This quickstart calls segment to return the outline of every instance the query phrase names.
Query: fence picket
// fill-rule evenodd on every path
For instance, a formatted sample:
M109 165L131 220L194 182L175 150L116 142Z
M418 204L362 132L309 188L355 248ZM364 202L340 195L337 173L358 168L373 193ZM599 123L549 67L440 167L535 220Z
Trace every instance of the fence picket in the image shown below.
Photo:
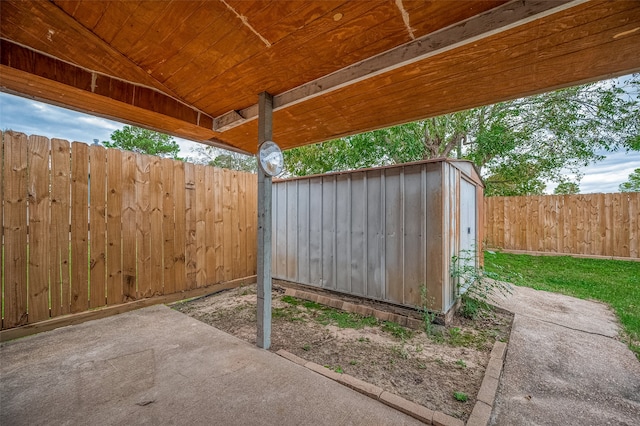
M9 132L4 132L4 168L6 184L4 190L4 242L5 275L4 290L4 313L3 328L11 328L27 323L27 202L26 198L27 188L27 139L24 134Z
M123 302L122 232L122 152L116 149L109 149L107 152L107 165L108 169L107 178L107 259L107 283L106 296L108 305L118 304Z
M151 230L150 221L150 205L149 178L150 156L146 155L136 155L136 162L135 194L136 200L136 254L137 264L136 268L137 276L137 296L139 299L151 296L150 273L150 254L151 250L150 245L150 234Z
M161 160L162 176L162 186L163 196L162 203L163 225L163 284L164 282L163 290L164 294L169 294L174 293L176 289L175 280L175 269L176 259L174 247L175 245L175 239L174 235L175 229L174 194L174 161L167 159Z
M0 141L0 237L5 258L1 270L4 287L0 294L0 303L4 308L1 330L40 322L47 319L150 297L173 294L255 274L257 203L257 182L255 175L213 168L80 143L10 132L3 132Z
M639 259L640 255L637 242L640 225L640 193L558 195L519 197L489 197L484 200L485 216L485 239L490 247L523 251Z
M106 173L106 150L98 145L93 145L89 147L90 187L89 195L90 213L89 223L90 233L90 274L89 303L91 308L99 307L106 305L106 283L105 279L106 269Z
M124 151L122 153L122 167L121 171L122 191L122 211L121 215L122 225L122 268L123 290L123 301L125 302L137 299L136 267L136 186L135 182L136 178L136 162L135 153Z
M196 202L195 207L195 224L196 236L195 241L196 263L196 287L200 287L206 285L207 278L206 267L206 209L205 165L195 165L194 170L196 188L195 193Z
M39 136L30 136L27 143L28 185L29 244L28 255L28 322L34 322L41 321L49 318L49 293L48 266L49 256L48 252L49 238L49 139Z
M183 291L187 289L186 280L186 210L185 168L185 163L177 162L174 165L175 228L174 238L175 282L175 291Z
M70 198L70 161L71 155L69 142L65 140L51 139L51 214L50 262L51 298L51 316L53 317L70 313Z
M88 296L88 274L89 264L88 241L89 223L88 198L89 158L87 145L79 142L73 142L71 152L71 265L73 272L71 276L71 313L83 312L89 308Z
M149 277L150 283L150 296L163 295L163 188L162 190L163 182L162 178L163 171L160 158L155 156L150 158L149 173L149 215L150 233L149 237L150 247L150 273Z
M206 283L211 284L216 282L215 271L215 229L214 206L214 193L215 189L214 174L214 169L211 167L205 167L205 218L206 226L205 245Z

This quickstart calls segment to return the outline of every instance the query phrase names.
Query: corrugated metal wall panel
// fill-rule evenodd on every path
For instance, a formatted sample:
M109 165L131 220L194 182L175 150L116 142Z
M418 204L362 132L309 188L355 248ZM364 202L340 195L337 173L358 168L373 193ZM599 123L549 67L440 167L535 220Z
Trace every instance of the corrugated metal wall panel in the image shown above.
M283 181L274 183L274 210L273 277L413 307L421 306L421 287L426 284L430 307L436 309L450 308L454 295L449 274L451 257L457 248L459 214L458 210L460 170L445 162L426 163Z

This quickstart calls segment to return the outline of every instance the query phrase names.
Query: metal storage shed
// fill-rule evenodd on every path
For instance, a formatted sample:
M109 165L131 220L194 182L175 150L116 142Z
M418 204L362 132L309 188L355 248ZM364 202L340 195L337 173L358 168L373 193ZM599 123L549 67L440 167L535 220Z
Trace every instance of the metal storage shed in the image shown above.
M447 314L455 303L456 281L451 275L452 258L465 250L481 252L482 230L482 207L483 185L479 175L472 163L461 160L439 159L386 167L281 180L273 184L273 277L280 279L411 307L421 307L421 287L426 284L428 307Z

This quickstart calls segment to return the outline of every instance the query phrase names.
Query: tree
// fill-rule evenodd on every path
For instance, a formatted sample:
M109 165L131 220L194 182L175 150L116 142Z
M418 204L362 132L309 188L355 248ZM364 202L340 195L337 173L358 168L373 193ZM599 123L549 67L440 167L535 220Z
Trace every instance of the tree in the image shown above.
M574 182L566 181L558 184L554 191L554 194L563 195L578 194L580 191L579 185Z
M109 148L117 148L130 151L158 156L167 158L180 159L178 156L180 148L171 136L153 131L133 126L124 126L123 129L114 131L110 137L112 142L104 141L103 145Z
M640 74L619 79L579 86L539 95L496 104L348 137L318 145L285 151L285 163L289 174L300 175L400 163L424 159L453 157L465 158L474 162L485 178L487 195L518 195L543 193L546 181L563 183L565 173L575 174L579 181L581 168L601 159L600 150L614 151L619 149L640 150L640 112L638 106L638 96L640 89Z
M622 192L640 192L640 168L636 168L629 176L627 181L619 185L619 190Z
M257 164L256 157L226 150L211 146L203 145L191 150L197 156L193 157L189 157L189 161L198 164L204 164L216 167L246 172L257 173Z

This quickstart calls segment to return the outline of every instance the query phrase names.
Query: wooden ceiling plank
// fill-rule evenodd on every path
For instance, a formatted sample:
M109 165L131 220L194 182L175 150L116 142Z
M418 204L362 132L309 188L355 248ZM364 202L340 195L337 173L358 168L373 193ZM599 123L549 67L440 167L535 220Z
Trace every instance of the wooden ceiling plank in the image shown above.
M557 26L563 27L564 41L557 52L550 53L534 68L530 65L536 62L538 55L535 49L523 49L524 54L529 56L518 63L516 68L503 72L501 68L504 64L497 63L492 73L487 70L481 75L463 72L456 75L455 79L432 85L429 76L424 77L422 82L417 79L409 83L383 87L372 81L362 82L369 84L368 88L344 88L344 96L334 100L342 91L336 91L325 98L333 105L341 106L331 114L314 99L306 103L305 108L300 104L290 107L288 117L278 115L278 129L274 135L279 144L285 149L310 142L315 142L406 122L495 102L496 96L501 96L503 100L543 92L540 82L546 81L544 91L637 71L640 67L640 62L634 52L640 44L640 34L628 33L624 42L614 36L634 28L634 22L638 22L637 7L627 2L628 10L624 11L621 5L615 5L619 13L603 25L608 31L602 31L602 19L587 4L582 11L582 15L588 15L600 25L592 36L593 40L580 41L585 35L585 29L578 31L552 20L546 27L550 37L557 36ZM342 133L334 133L319 139L306 129L307 121L315 119L307 113L315 107L327 122L342 116L355 117ZM223 134L227 140L242 140L235 137L237 131L245 137L254 137L244 129L244 124L242 128L232 129ZM456 63L448 61L435 74L446 74ZM581 26L589 23L583 21L583 16L567 13L567 19L577 18ZM381 93L388 94L382 102L371 103L371 98L380 98ZM474 58L460 57L459 65L472 62ZM608 52L616 52L615 67L611 63L612 56ZM486 50L498 52L504 49L488 46ZM612 23L626 18L626 23L621 26ZM611 3L602 3L597 7L611 7ZM396 119L389 119L390 111L394 111ZM360 128L349 132L348 128ZM601 43L592 43L596 38ZM358 93L357 97L350 94Z
M156 19L156 23L126 52L126 56L143 69L148 72L150 71L141 65L145 59L154 56L158 56L162 57L164 55L163 44L168 42L168 39L173 35L175 39L168 43L177 44L181 47L184 40L181 34L175 35L176 28L180 28L182 23L203 4L199 1L181 1L171 0L161 15Z
M272 40L265 35L269 28L277 21L284 19L303 7L304 1L277 1L261 2L261 7L250 7L252 8L243 7L245 0L225 0L235 11L246 18L248 23L262 36L272 44L278 40Z
M198 97L192 94L187 97L195 105L199 105L209 111L225 112L234 107L255 103L255 90L263 90L279 93L325 74L319 71L318 63L324 61L329 63L332 70L336 70L346 63L337 48L344 45L340 42L356 34L362 35L368 33L362 31L367 22L377 18L385 20L391 9L390 3L362 2L353 2L346 5L350 7L336 9L316 22L311 26L320 25L319 29L335 24L332 15L334 11L350 18L340 19L341 25L336 25L329 34L321 33L315 35L315 30L310 30L311 38L302 40L298 32L286 38L263 53L231 70L225 75L221 75L207 83L207 87L212 87L214 92L219 93L216 97L204 94ZM241 85L235 76L239 74L245 76ZM279 61L284 57L288 58L286 66L282 66ZM221 99L231 99L230 103L223 105L219 103ZM257 73L256 69L265 69L269 71ZM366 57L363 50L361 58ZM234 100L240 100L245 102L234 102ZM301 49L302 44L305 48Z
M171 86L172 82L167 81L183 68L187 68L185 75L193 75L193 70L199 68L191 64L195 58L205 58L202 60L208 60L211 56L211 49L228 33L228 28L223 24L230 21L233 17L227 9L220 11L217 4L210 2L205 4L204 9L211 9L213 12L213 16L204 30L188 43L183 46L175 55L168 57L166 61L154 68L154 75L161 83ZM216 50L214 61L223 53ZM206 13L205 16L210 16L210 13ZM182 80L177 79L177 83Z
M109 5L108 2L101 2L82 0L77 3L71 16L82 25L86 28L93 29L98 22ZM53 1L57 5L65 2Z
M129 18L125 27L119 32L115 36L111 42L112 47L126 56L128 52L155 24L158 19L167 7L169 3L158 1L143 1L137 13L132 14Z
M310 2L302 1L302 7L276 21L270 23L268 27L263 30L264 36L274 44L278 43L282 39L318 19L328 14L344 4L344 1L327 1L318 2Z
M331 33L344 24L344 18L339 22L334 21L332 17L333 11L301 28L268 49L261 49L259 57L245 56L251 61L247 69L236 68L208 74L209 81L202 82L193 88L191 93L184 93L185 99L192 103L197 104L197 100L205 96L202 91L195 92L196 89L208 86L215 80L222 77L222 73L226 71L235 81L238 75L242 75L247 87L255 87L256 81L264 80L263 72L256 74L255 69L261 69L267 64L278 64L283 58L301 54L299 46L306 45L311 49L313 39L323 44L327 41L323 33ZM367 13L379 3L375 2L363 2L357 1L344 3L344 5L334 11L350 17L357 17ZM291 73L291 77L301 81L307 81L311 79L308 75ZM180 77L176 74L177 85L185 76ZM248 103L252 103L256 100L254 94ZM289 68L280 66L280 69L286 70ZM259 91L267 89L263 86ZM314 72L311 66L309 71ZM203 63L203 68L207 65Z
M396 9L394 5L391 9L378 10L379 16L371 12L366 15L367 20L373 19L374 25L367 26L364 22L353 22L356 28L371 27L368 31L355 31L351 37L338 44L338 49L322 40L317 43L320 47L312 48L314 55L313 70L319 75L325 75L345 66L359 61L409 41L408 35L403 29L404 23L391 12ZM292 83L310 80L308 78L301 80L299 76L305 73L298 71L310 66L309 56L305 50L295 56L295 52L288 54L287 68L277 67L267 72L268 78L239 80L231 75L220 76L206 85L216 94L192 101L205 110L210 110L214 105L223 111L230 110L241 93L244 99L254 99L257 85L271 93L281 93L290 89ZM469 5L465 2L454 3L438 3L439 9L431 9L430 22L447 22L452 19L459 21L468 17ZM238 73L242 75L258 75L253 72L254 63L244 63L239 65ZM230 103L224 105L220 104L220 99L229 99ZM311 40L308 45L313 45L315 40Z
M143 85L155 88L175 97L173 92L154 79L82 25L52 3L48 2L3 2L2 7L2 13L0 17L0 35L4 38L29 46L35 50L45 53L85 68Z
M361 97L356 98L345 92L342 99L335 98L327 101L335 106L338 114L347 112L356 119L351 123L354 127L363 126L368 119L361 116L375 117L386 114L390 105L398 116L407 116L402 122L406 122L496 102L490 100L499 95L503 101L521 97L541 92L555 89L594 79L611 77L632 72L640 67L640 61L633 57L633 43L630 39L622 43L600 38L602 43L551 56L539 62L536 67L531 67L531 60L522 62L508 71L509 79L502 78L504 74L499 65L491 72L474 75L472 79L462 74L456 75L453 79L435 84L419 84L415 79L389 86L384 92L391 94L383 105L379 106L366 101L367 95L371 96L380 89L374 86L360 89ZM611 62L612 55L603 55L609 57L609 61L600 60L606 49L613 49L618 63L614 69ZM589 78L592 63L599 64L601 74L597 74ZM580 66L580 61L591 64L589 67ZM640 40L640 33L635 37L636 43ZM462 91L466 96L458 96Z
M430 87L436 87L440 84L447 86L455 78L465 79L469 76L497 70L502 74L508 74L511 69L517 69L531 62L531 52L535 52L537 58L570 54L578 50L591 48L627 29L633 29L640 20L640 8L623 9L618 2L617 14L594 20L593 16L603 16L594 13L594 8L586 8L579 14L571 14L562 19L555 20L559 25L547 26L550 31L532 38L531 33L535 27L519 31L515 30L506 37L497 37L478 47L467 46L456 51L455 54L417 63L411 69L380 76L366 82L371 88L380 91L392 90L397 91L397 83L424 86L424 81L428 81ZM349 110L367 109L369 103L366 98L356 95L352 98L345 98L339 94L339 101L334 100L333 96L329 95L326 100L338 108L342 105L349 105ZM496 85L502 82L496 74ZM408 94L413 89L406 89ZM574 27L569 25L578 24Z
M217 2L205 2L197 4L197 8L192 8L183 11L183 18L181 21L171 25L172 29L162 40L153 44L146 57L138 62L141 67L155 77L155 70L158 65L164 63L170 58L174 57L184 47L189 44L210 25L210 21L222 14L222 9L215 9L211 6L219 6Z
M546 2L542 1L523 5L519 2L511 2L486 12L462 23L415 40L400 47L363 61L274 97L274 110L289 106L326 93L393 70L447 51L459 46L482 39L554 12L560 9L576 5L579 1ZM214 125L219 132L241 123L229 121L225 116L217 117ZM239 113L247 119L255 119L255 116L249 116L245 110Z
M366 110L368 118L357 119L350 124L355 128L369 127L373 129L422 119L428 116L436 116L488 104L495 103L497 98L502 101L523 97L546 91L554 90L576 84L623 75L640 70L638 62L633 56L634 48L630 42L622 46L607 46L614 43L606 43L595 47L590 51L576 51L567 55L562 55L544 60L533 70L527 65L511 70L509 79L503 85L495 86L496 75L487 74L479 76L472 81L462 78L451 81L451 85L457 85L454 91L451 86L443 85L426 90L412 90L403 88L389 100L388 104L393 106L397 120L389 124L371 125L375 118L387 115L388 109L370 103ZM430 108L425 108L424 102L420 108L410 108L408 99L415 99L414 104L419 104L420 99L430 99ZM613 51L617 57L618 70L613 70L610 58ZM356 108L351 112L356 114L362 108ZM635 43L640 43L640 35L635 38ZM462 91L468 96L462 97L458 94ZM584 63L589 63L590 67L583 67ZM546 81L545 86L541 85L540 81ZM495 90L485 90L490 86Z
M241 26L229 31L219 41L206 52L198 57L194 58L191 62L174 74L166 84L181 91L181 96L188 102L193 104L193 99L199 97L204 93L210 91L211 87L207 84L210 79L230 69L244 60L267 48L248 28Z
M217 114L216 110L222 112L231 110L239 105L245 105L255 98L255 91L266 90L271 93L281 93L320 75L325 75L351 64L392 48L410 40L394 5L377 16L372 12L366 13L367 19L375 18L375 24L367 31L357 31L348 39L338 45L345 50L337 50L323 39L315 43L315 39L307 42L314 54L314 62L310 63L307 51L281 53L288 58L287 67L275 67L267 72L268 78L257 78L263 74L255 73L250 62L238 65L238 74L250 76L239 81L234 75L223 75L207 83L213 94L201 99L189 100L202 109ZM432 29L440 29L437 24L445 26L452 22L458 22L496 5L503 4L506 0L487 2L467 2L435 3L438 7L429 6L433 3L423 6L429 10L429 21ZM309 68L311 63L316 74L310 78L301 70ZM364 28L368 25L363 22L353 22L356 28ZM256 62L268 64L273 61L260 60ZM219 102L226 99L230 100L225 105ZM252 80L251 75L257 76Z
M413 2L409 2L403 1L404 8L409 15L410 23L416 37L420 37L448 26L453 25L460 21L500 6L508 2L510 0L498 0L484 1L470 0L450 2L443 3L435 2L426 3L421 0Z
M136 11L140 6L141 2L131 1L124 1L126 2L110 3L101 18L92 30L93 33L109 44L113 41L114 37L129 26L128 22L132 17L136 15Z
M57 6L63 10L69 15L73 17L74 16L75 16L76 11L79 6L81 2L82 1L76 0L52 0Z

